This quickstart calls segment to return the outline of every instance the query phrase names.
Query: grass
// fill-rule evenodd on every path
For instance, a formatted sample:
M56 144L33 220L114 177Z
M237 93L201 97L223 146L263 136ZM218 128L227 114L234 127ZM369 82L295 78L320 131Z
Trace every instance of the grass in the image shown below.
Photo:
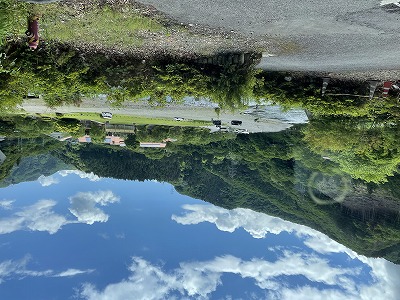
M6 37L14 35L19 36L24 34L27 28L27 20L29 8L30 4L23 2L15 0L0 0L0 42L4 43Z
M111 124L131 124L144 125L151 124L156 125L179 126L189 126L193 127L204 126L212 125L210 121L194 120L179 121L175 121L172 119L156 118L152 118L136 116L132 116L120 114L113 114L112 120L108 120L100 117L99 113L82 112L84 113L67 113L63 114L63 118L74 118L80 120L89 120L101 122L110 121ZM55 117L57 115L53 114L41 114L41 116Z
M42 35L44 39L51 40L56 40L62 42L80 42L86 44L95 44L108 47L113 47L126 48L132 46L140 46L142 43L141 32L159 32L164 29L163 25L156 20L151 18L142 16L136 11L128 6L115 9L108 6L90 5L90 9L82 9L78 11L73 7L71 7L57 3L53 3L40 6L42 17L41 21Z

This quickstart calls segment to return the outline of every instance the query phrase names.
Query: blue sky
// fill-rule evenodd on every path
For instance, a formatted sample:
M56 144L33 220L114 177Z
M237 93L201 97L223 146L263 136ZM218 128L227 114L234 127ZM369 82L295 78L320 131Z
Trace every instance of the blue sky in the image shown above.
M178 194L171 185L152 181L140 182L109 179L76 171L61 171L49 177L40 177L37 181L17 184L0 190L0 294L2 299L152 299L273 299L393 299L400 293L397 286L400 274L399 267L382 259L366 258L339 244L313 229L245 209L225 210L202 201Z

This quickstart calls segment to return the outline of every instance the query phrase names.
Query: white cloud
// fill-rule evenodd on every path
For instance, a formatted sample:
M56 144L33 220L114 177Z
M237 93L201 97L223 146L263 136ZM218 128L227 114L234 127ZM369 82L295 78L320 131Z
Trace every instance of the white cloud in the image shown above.
M105 222L108 220L109 216L106 214L99 208L95 205L105 206L111 203L119 202L119 198L111 192L113 191L99 191L97 192L81 192L69 198L71 205L70 212L77 217L78 221L84 223L88 224L92 224L95 222Z
M12 204L16 201L14 200L3 200L1 201L0 202L0 209L9 210L13 209L12 208Z
M70 211L78 220L72 220L63 215L54 212L54 208L57 204L56 201L46 199L40 200L32 205L25 207L8 217L0 218L0 234L5 234L20 230L45 231L51 234L55 233L65 225L73 223L79 223L92 224L95 222L106 222L109 216L100 209L96 205L104 206L119 201L119 198L110 191L100 191L94 192L79 193L70 198L71 206Z
M0 219L0 234L4 234L14 232L14 231L28 229L34 231L46 231L52 234L58 231L63 225L68 224L75 221L68 221L64 216L57 214L53 211L53 208L56 204L56 202L52 200L40 200L34 204L26 207L19 211L15 213L11 216L6 218Z
M74 269L72 268L54 275L52 276L55 277L70 277L83 274L88 274L94 272L94 269L90 269L84 270Z
M82 274L88 274L93 272L95 270L91 269L86 270L72 269L72 268L62 272L57 273L53 270L49 269L40 271L34 270L29 269L28 265L31 259L31 255L27 255L21 259L17 260L6 260L0 263L0 284L7 280L14 279L21 279L27 277L66 277L70 277Z
M59 183L59 179L58 179L53 176L47 176L41 175L37 180L43 187L48 186Z
M0 219L0 234L5 234L13 232L17 230L21 230L23 227L24 219L19 217L11 217L9 218L4 218Z
M56 203L54 200L40 200L34 204L25 208L25 209L19 212L15 213L15 216L23 218L25 226L29 229L35 231L46 231L52 234L56 233L61 227L75 221L69 221L63 216L56 213L52 210Z
M80 292L80 296L88 300L102 300L111 299L115 300L144 299L171 299L175 294L179 299L191 297L198 299L207 299L223 282L223 274L232 274L252 280L260 288L259 295L266 293L269 299L362 299L366 300L379 299L396 300L399 292L396 283L399 279L399 271L397 266L385 274L391 278L392 285L381 278L369 285L358 280L360 269L356 267L346 268L331 266L327 259L312 254L283 251L274 262L261 259L243 260L237 257L229 255L217 257L209 261L181 262L179 268L165 272L161 266L156 266L140 257L133 257L132 264L129 269L131 273L129 277L120 282L107 285L105 289L99 290L93 285L88 283L84 284ZM287 278L291 276L304 276L310 283L293 286ZM380 259L380 271L385 264L394 265ZM316 286L325 285L323 289L316 288Z
M214 223L219 230L231 232L241 227L255 238L265 238L268 233L277 234L284 232L289 232L298 235L305 245L315 251L314 257L319 263L312 262L312 256L305 260L293 254L283 261L281 265L276 265L276 269L283 270L288 266L294 271L306 277L313 282L321 280L326 284L339 286L347 292L348 296L338 295L344 292L333 288L321 290L307 286L296 289L287 288L272 278L264 277L265 281L259 280L255 277L257 285L270 289L276 289L280 291L276 297L278 299L381 299L397 299L397 295L400 295L400 287L397 283L400 279L400 267L383 259L377 258L367 258L334 241L324 234L310 228L246 209L240 209L229 210L209 205L185 205L186 214L182 216L171 216L174 221L185 225L206 222ZM371 268L370 274L375 282L370 285L360 285L347 274L339 274L337 269L330 267L327 260L321 260L321 257L327 257L333 253L345 253L351 258L359 260ZM266 267L261 261L255 268ZM354 274L359 270L353 270ZM275 269L271 269L273 274Z
M93 173L94 172L88 173L86 173L82 171L76 170L62 170L57 173L63 177L73 174L77 175L81 178L84 179L86 178L90 180L91 181L99 181L101 178Z
M177 277L173 274L167 274L162 271L160 267L154 266L150 264L146 261L134 256L132 264L129 269L132 272L129 278L118 283L108 285L103 291L98 291L92 284L84 284L81 291L81 297L92 300L106 300L110 299L117 300L142 299L152 300L159 299L166 299L171 297L166 297L174 290L181 290L179 281L177 283Z
M193 295L200 294L205 291L209 293L215 289L220 280L222 273L236 274L244 278L250 278L254 280L256 285L263 289L277 289L281 287L281 279L277 278L282 275L289 276L302 275L313 282L322 283L333 286L340 285L343 277L357 275L358 270L330 266L327 260L314 255L285 251L276 261L272 262L260 259L253 259L249 261L244 261L239 258L229 255L222 257L218 257L211 261L206 262L182 263L180 272L182 272L185 280L184 288L189 291L189 295ZM203 283L199 286L197 281L202 277ZM189 281L189 285L185 284Z
M269 233L278 234L284 231L288 232L299 231L300 227L304 235L316 231L304 226L285 221L279 218L273 217L247 209L240 208L232 210L228 210L216 206L208 205L184 205L183 208L188 212L182 216L173 215L172 219L178 223L184 225L197 224L204 222L214 223L220 231L234 232L237 228L242 228L249 233L255 238L264 238Z
M239 208L230 210L210 205L182 205L186 212L183 216L172 215L171 219L182 225L198 224L204 222L214 223L218 229L222 231L233 232L238 228L242 228L255 238L264 238L269 234L279 234L283 232L293 233L304 238L304 244L315 251L322 254L344 252L353 258L357 256L355 252L329 238L328 236L306 226L297 224L275 217L270 216L247 209Z

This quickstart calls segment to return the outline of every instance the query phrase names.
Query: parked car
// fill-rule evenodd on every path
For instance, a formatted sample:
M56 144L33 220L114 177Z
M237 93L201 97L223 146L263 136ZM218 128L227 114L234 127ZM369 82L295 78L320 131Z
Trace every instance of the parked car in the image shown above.
M185 119L181 117L174 117L174 120L177 121L182 121Z
M231 125L241 125L242 123L242 121L238 120L232 120L231 123Z
M28 17L28 28L25 33L27 35L28 39L28 46L33 50L37 49L39 42L39 17L37 16L32 16Z
M103 118L108 119L112 119L112 113L110 112L103 112L99 115Z
M222 124L221 121L222 120L212 120L212 123L217 126L220 126Z
M248 130L246 129L236 129L235 128L234 133L241 134L249 134Z
M230 132L230 129L227 127L219 127L219 131L222 132Z

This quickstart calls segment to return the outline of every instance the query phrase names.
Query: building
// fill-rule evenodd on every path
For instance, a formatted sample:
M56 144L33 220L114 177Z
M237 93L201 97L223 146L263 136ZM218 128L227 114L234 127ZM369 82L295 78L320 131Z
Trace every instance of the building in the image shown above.
M122 147L126 146L125 142L123 141L125 140L118 136L106 136L104 143L111 145L117 145Z
M68 140L72 138L73 137L66 134L67 133L57 132L52 132L49 136L55 139L60 141L64 141Z
M91 137L88 135L84 135L86 136L80 137L78 138L78 142L81 143L91 143Z
M148 142L140 142L140 147L147 148L165 148L167 144L165 143Z

